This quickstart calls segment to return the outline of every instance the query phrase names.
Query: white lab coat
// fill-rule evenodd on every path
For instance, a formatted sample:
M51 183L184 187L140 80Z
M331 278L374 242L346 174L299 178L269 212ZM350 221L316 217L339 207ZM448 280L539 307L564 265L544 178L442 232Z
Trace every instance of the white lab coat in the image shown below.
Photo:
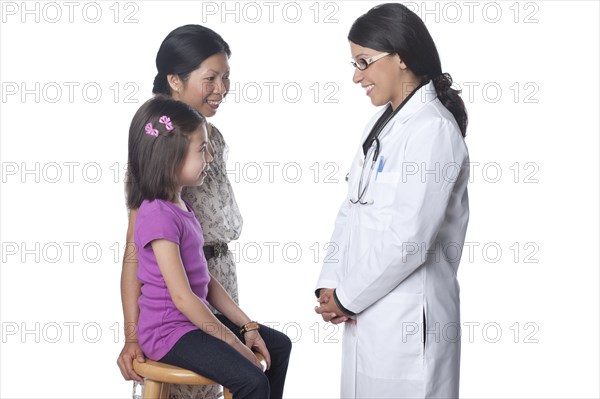
M456 276L468 221L467 181L469 177L468 151L453 115L439 102L431 82L418 90L386 126L380 135L382 161L377 161L363 200L367 205L352 204L348 199L356 199L364 157L362 145L372 127L384 110L380 111L367 126L350 170L347 196L337 216L329 253L318 280L317 288L335 288L340 302L346 309L356 313L356 325L345 323L343 341L341 398L456 398L459 391L460 333L459 288ZM379 162L384 166L378 174Z

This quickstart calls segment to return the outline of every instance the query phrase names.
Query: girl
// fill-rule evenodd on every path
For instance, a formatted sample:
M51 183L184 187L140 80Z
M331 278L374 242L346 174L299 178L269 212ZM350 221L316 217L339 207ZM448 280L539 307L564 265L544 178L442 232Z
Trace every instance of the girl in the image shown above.
M201 227L196 219L191 205L182 198L182 187L197 186L204 182L213 156L208 150L209 144L204 117L186 104L158 95L144 104L135 115L130 126L129 139L127 194L128 206L138 208L134 232L134 238L139 263L137 275L142 285L139 301L139 315L137 335L141 348L149 358L195 371L229 388L236 398L270 398L270 384L282 387L285 379L285 370L273 368L268 376L263 373L257 359L249 348L254 348L266 358L267 369L271 368L271 357L261 333L275 340L282 340L282 334L252 321L235 303L217 280L210 275L203 249L204 240ZM216 316L208 309L209 303L223 314Z
M232 54L228 45L215 31L199 25L186 25L175 29L164 39L157 54L156 61L158 72L154 80L153 93L171 97L186 103L207 118L215 115L230 86L228 57ZM242 228L242 219L226 170L227 146L219 130L207 123L210 147L213 151L214 159L202 186L183 187L182 197L191 204L203 229L205 253L210 273L221 283L234 302L238 303L238 296L236 267L233 256L227 249L227 243L238 238ZM140 295L140 283L136 277L137 261L134 245L129 245L124 257L121 281L121 288L125 325L126 342L118 359L118 364L124 379L143 380L133 370L133 358L143 362L144 357L136 336L139 309L137 302ZM216 398L219 392L216 386L174 386L171 390L171 399L183 399L193 397ZM280 345L282 356L275 356L273 347L269 347L274 361L280 369L287 369L291 342L284 336L281 342L271 342L267 339L267 345ZM132 244L134 225L137 213L136 206L129 204L130 209L127 242ZM283 387L272 387L272 394L282 396Z
M343 341L342 398L393 398L458 397L460 356L459 288L456 275L464 242L469 214L467 193L468 169L468 153L463 137L466 133L467 117L464 105L447 74L443 74L438 53L427 28L417 15L401 4L385 4L375 7L355 21L349 34L355 82L364 88L373 105L383 107L368 125L350 170L348 195L339 212L331 241L338 243L340 262L324 264L317 286L320 305L315 309L327 321L338 323L346 321Z

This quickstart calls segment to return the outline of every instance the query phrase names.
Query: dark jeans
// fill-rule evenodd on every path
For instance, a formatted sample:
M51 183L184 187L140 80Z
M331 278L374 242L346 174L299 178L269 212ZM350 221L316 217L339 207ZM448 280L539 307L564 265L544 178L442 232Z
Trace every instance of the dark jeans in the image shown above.
M211 379L228 388L235 399L278 399L282 398L291 349L291 342L286 335L260 324L260 334L265 342L271 358L271 368L264 373L227 343L200 330L191 331L180 338L176 345L159 361L190 370ZM217 318L244 342L244 338L239 333L239 327L234 324L223 315L217 314Z

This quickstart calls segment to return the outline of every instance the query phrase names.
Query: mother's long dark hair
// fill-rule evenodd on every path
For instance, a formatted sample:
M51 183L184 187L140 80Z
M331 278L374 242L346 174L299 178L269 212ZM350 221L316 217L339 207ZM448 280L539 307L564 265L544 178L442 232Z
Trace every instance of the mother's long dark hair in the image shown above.
M228 58L232 55L228 44L223 40L221 36L209 28L199 25L185 25L175 29L167 35L160 47L156 57L156 65L158 72L154 80L153 93L171 96L172 93L167 80L167 76L171 74L176 75L184 82L186 82L191 72L198 68L203 61L213 55L219 53L224 53Z
M438 98L442 103L453 115L457 122L463 136L465 136L468 122L467 114L464 103L460 96L460 91L452 88L452 79L450 75L442 72L441 63L435 44L423 21L413 12L403 5L396 3L389 3L376 6L357 19L352 26L348 36L349 40L358 45L380 51L399 55L410 70L423 81L432 80L434 84Z

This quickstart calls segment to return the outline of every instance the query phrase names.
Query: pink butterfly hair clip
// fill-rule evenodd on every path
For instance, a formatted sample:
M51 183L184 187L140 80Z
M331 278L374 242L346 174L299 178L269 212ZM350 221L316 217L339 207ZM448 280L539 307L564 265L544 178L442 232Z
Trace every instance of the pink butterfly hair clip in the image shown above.
M150 122L145 125L145 133L151 136L157 137L159 134L158 130L154 129L152 123L150 123Z
M159 122L165 125L165 128L168 130L166 131L171 131L173 130L173 126L171 121L169 117L165 115L164 115L160 117Z

